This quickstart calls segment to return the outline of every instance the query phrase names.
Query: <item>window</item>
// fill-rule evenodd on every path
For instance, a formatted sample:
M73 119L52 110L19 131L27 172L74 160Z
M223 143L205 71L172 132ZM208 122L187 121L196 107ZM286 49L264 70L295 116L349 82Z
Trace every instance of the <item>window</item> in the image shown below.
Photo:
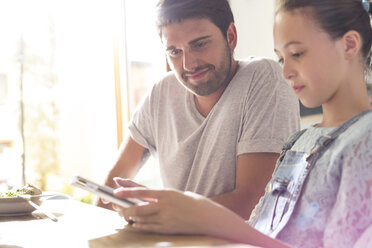
M158 0L125 0L126 14L126 33L128 61L129 103L129 113L132 114L138 104L150 89L164 74L167 71L164 51L155 26L155 6ZM142 168L136 177L137 182L156 188L161 188L160 174L156 159L150 157L143 169Z
M143 95L165 70L164 56L159 48L160 43L152 24L151 14L156 1L152 0L116 0L110 1L68 0L64 1L52 0L20 1L1 1L0 29L2 36L0 44L0 190L19 185L24 181L34 182L46 190L72 193L67 181L75 173L101 182L117 156L118 141L125 131L126 122ZM119 117L122 117L121 129L117 127ZM149 20L137 19L150 16Z

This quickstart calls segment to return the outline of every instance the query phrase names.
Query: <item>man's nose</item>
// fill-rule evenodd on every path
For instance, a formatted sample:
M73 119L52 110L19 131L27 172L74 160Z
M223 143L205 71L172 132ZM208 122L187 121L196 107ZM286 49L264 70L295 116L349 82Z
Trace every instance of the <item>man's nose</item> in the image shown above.
M194 71L194 70L198 65L197 61L197 57L195 55L192 51L185 51L183 54L183 69L186 71Z

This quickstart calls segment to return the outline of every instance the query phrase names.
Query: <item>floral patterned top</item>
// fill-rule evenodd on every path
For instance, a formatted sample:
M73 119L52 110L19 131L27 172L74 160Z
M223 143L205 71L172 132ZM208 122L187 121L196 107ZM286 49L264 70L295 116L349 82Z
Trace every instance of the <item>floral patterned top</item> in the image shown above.
M302 194L299 199L290 220L281 232L275 237L293 246L304 248L309 247L314 248L319 247L330 248L328 247L352 248L368 227L372 225L372 113L369 113L352 125L334 141L318 160L312 169L302 190ZM291 149L295 151L309 152L319 137L332 131L335 128L318 128L312 125L297 141ZM260 206L261 200L252 213L251 220L257 217L257 210ZM371 243L368 247L372 247Z

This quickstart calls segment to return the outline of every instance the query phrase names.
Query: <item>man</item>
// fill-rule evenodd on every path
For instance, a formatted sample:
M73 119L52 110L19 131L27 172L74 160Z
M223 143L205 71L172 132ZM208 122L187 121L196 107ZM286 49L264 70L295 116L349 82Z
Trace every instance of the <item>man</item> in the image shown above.
M117 187L112 179L116 177L133 178L149 152L158 157L164 186L185 191L191 191L204 195L229 208L245 218L249 217L252 210L264 192L264 187L270 178L281 148L288 136L299 128L299 109L297 99L281 77L281 70L275 62L269 60L251 58L244 61L235 60L233 54L237 41L237 34L232 13L227 0L161 0L158 4L158 30L167 55L168 62L172 69L159 83L155 84L150 93L136 110L129 126L130 136L121 148L121 154L117 162L107 177L106 184L112 187ZM128 180L127 186L137 185Z

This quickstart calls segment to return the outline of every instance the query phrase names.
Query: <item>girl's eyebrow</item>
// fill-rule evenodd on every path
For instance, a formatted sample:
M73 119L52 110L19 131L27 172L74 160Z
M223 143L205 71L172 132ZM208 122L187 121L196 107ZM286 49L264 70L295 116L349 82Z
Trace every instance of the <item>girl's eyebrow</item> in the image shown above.
M302 44L302 42L296 41L291 41L287 43L286 43L284 47L284 49L291 45L298 45ZM279 52L275 49L274 50L275 52Z
M297 45L302 44L302 42L296 41L293 41L289 42L283 47L286 48L291 45Z

